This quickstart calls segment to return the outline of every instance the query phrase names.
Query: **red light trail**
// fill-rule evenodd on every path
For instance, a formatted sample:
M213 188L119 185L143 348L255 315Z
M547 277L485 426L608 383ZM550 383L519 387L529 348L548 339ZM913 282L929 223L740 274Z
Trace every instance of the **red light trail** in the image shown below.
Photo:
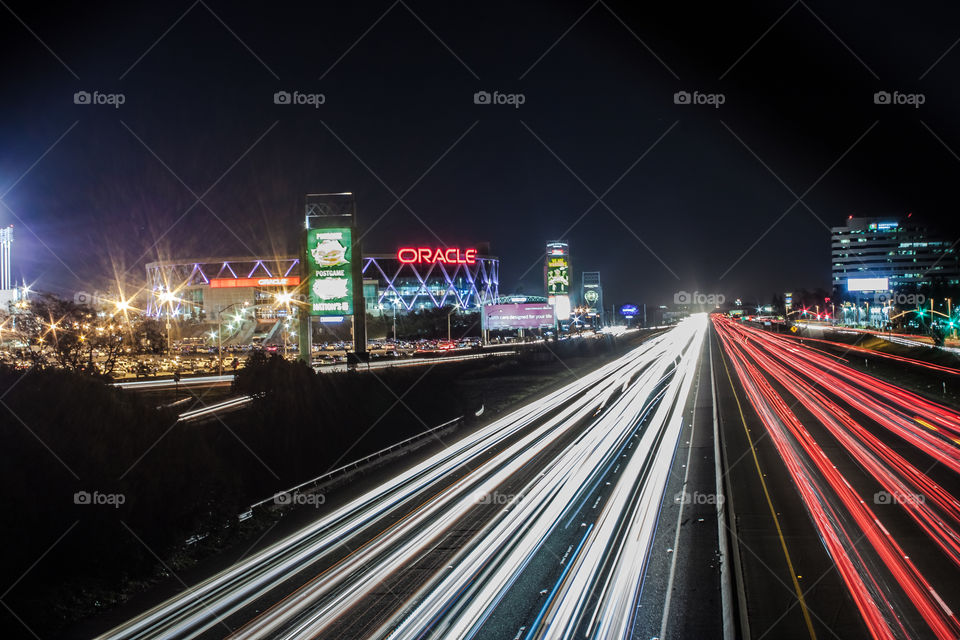
M872 432L830 396L839 400L956 472L960 472L960 413L861 372L786 338L716 316L713 323L746 394L776 448L828 552L834 562L871 635L876 638L911 637L887 585L887 571L937 638L960 637L960 622L877 515L821 447L834 443L819 442L791 409L797 403L806 409L851 459L886 492L886 501L901 508L955 566L960 567L960 503L952 494ZM855 546L861 540L869 541L869 550ZM773 383L787 391L782 396ZM798 402L788 403L790 395Z

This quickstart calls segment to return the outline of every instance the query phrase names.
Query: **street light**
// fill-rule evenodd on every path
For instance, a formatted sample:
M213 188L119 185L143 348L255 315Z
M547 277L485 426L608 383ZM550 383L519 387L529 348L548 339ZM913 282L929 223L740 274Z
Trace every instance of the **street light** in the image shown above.
M176 298L176 293L166 290L160 292L159 299L162 308L164 304L168 306L166 325L167 341L167 355L169 356L172 351L171 334L171 326L170 317L172 305Z
M283 331L284 345L283 357L286 360L288 356L288 335L290 315L290 304L293 299L293 294L290 292L284 291L275 295L277 303L283 305L287 312L284 321Z
M217 314L218 328L217 332L218 342L218 367L219 375L223 376L222 334L222 313L241 303L239 302L235 302L222 309L219 305ZM233 327L233 321L231 321L230 326ZM243 305L246 306L247 302L243 302ZM238 319L241 316L237 316Z
M952 298L946 298L947 307L949 322L950 331L951 337L955 339L957 336L955 325L952 315Z

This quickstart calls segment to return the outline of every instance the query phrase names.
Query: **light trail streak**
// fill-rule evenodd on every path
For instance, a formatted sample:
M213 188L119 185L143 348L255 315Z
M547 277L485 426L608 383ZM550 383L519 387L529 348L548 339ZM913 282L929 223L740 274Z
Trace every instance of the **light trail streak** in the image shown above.
M863 538L937 638L954 638L960 636L960 626L953 612L874 513L827 456L822 448L769 382L768 375L798 400L858 464L861 470L882 486L953 563L960 567L960 536L952 523L960 522L960 505L952 495L862 425L813 385L819 386L956 471L957 452L953 442L937 436L939 430L919 429L917 422L929 421L953 432L960 423L960 415L947 408L828 359L789 340L717 317L714 324L746 393L780 455L820 535L873 637L880 638L910 637L897 610L881 586L881 578L873 573L870 562L849 541Z
M452 572L441 571L426 583L467 575L468 565L481 570L490 558L511 552L530 537L516 534L533 522L557 524L563 509L587 483L569 484L571 476L589 478L636 426L637 419L667 383L674 399L678 391L676 383L664 381L674 368L690 369L698 354L696 349L685 350L695 337L698 346L706 329L706 318L650 339L638 348L574 382L482 428L299 531L105 634L102 638L196 638L270 593L305 567L328 556L332 565L236 632L236 637L314 637L339 620L398 570L428 553L458 520L477 506L476 494L490 495L539 455L554 448L565 436L574 436L557 457L548 459L539 476L519 493L523 497L505 509L463 548ZM337 548L356 537L353 551L343 558ZM503 583L486 582L483 597L493 594ZM485 561L475 566L468 562L471 552ZM555 619L552 608L544 618Z
M673 345L572 445L558 457L550 469L522 491L523 498L479 536L475 548L465 548L454 561L455 570L438 583L425 586L412 600L420 602L381 627L379 634L398 639L421 638L440 628L444 638L470 638L480 633L525 568L541 550L548 537L561 530L570 511L579 503L580 487L596 485L597 470L608 469L611 460L624 460L622 472L618 473L610 495L593 522L583 521L580 525L589 529L579 552L567 559L557 593L527 631L526 637L573 637L579 627L599 621L603 626L596 637L628 637L630 616L639 586L682 421L682 415L707 326L703 317L692 320L672 333ZM643 414L669 371L669 382L652 418L640 434L636 434L637 417ZM589 584L599 588L600 604L588 607ZM640 436L630 456L623 453L622 445L636 435Z

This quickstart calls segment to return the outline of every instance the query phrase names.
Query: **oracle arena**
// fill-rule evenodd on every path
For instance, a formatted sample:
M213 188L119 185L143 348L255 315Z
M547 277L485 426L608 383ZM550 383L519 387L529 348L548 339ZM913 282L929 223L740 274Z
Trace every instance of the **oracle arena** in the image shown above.
M300 292L300 259L296 256L275 257L210 257L152 262L146 265L148 297L146 308L147 314L155 317L168 316L217 323L220 313L234 313L237 306L251 309L259 320L281 319L291 312L276 302L283 294L297 296ZM371 314L407 312L423 309L454 307L467 310L496 302L499 296L499 259L482 248L443 248L405 246L390 254L363 255L363 286L366 311Z

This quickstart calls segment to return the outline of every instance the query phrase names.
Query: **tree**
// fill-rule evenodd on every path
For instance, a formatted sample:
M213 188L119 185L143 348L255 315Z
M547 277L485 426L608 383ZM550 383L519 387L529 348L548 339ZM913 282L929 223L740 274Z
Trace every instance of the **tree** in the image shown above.
M162 324L159 320L152 318L144 318L136 322L129 335L130 343L133 352L137 354L153 354L157 355L162 354L166 351L167 343L165 331Z
M27 345L25 356L36 366L42 367L54 363L65 369L95 375L110 375L124 349L122 325L112 317L96 311L87 305L83 305L48 294L43 294L28 303L26 312L17 316L17 333L21 343Z

